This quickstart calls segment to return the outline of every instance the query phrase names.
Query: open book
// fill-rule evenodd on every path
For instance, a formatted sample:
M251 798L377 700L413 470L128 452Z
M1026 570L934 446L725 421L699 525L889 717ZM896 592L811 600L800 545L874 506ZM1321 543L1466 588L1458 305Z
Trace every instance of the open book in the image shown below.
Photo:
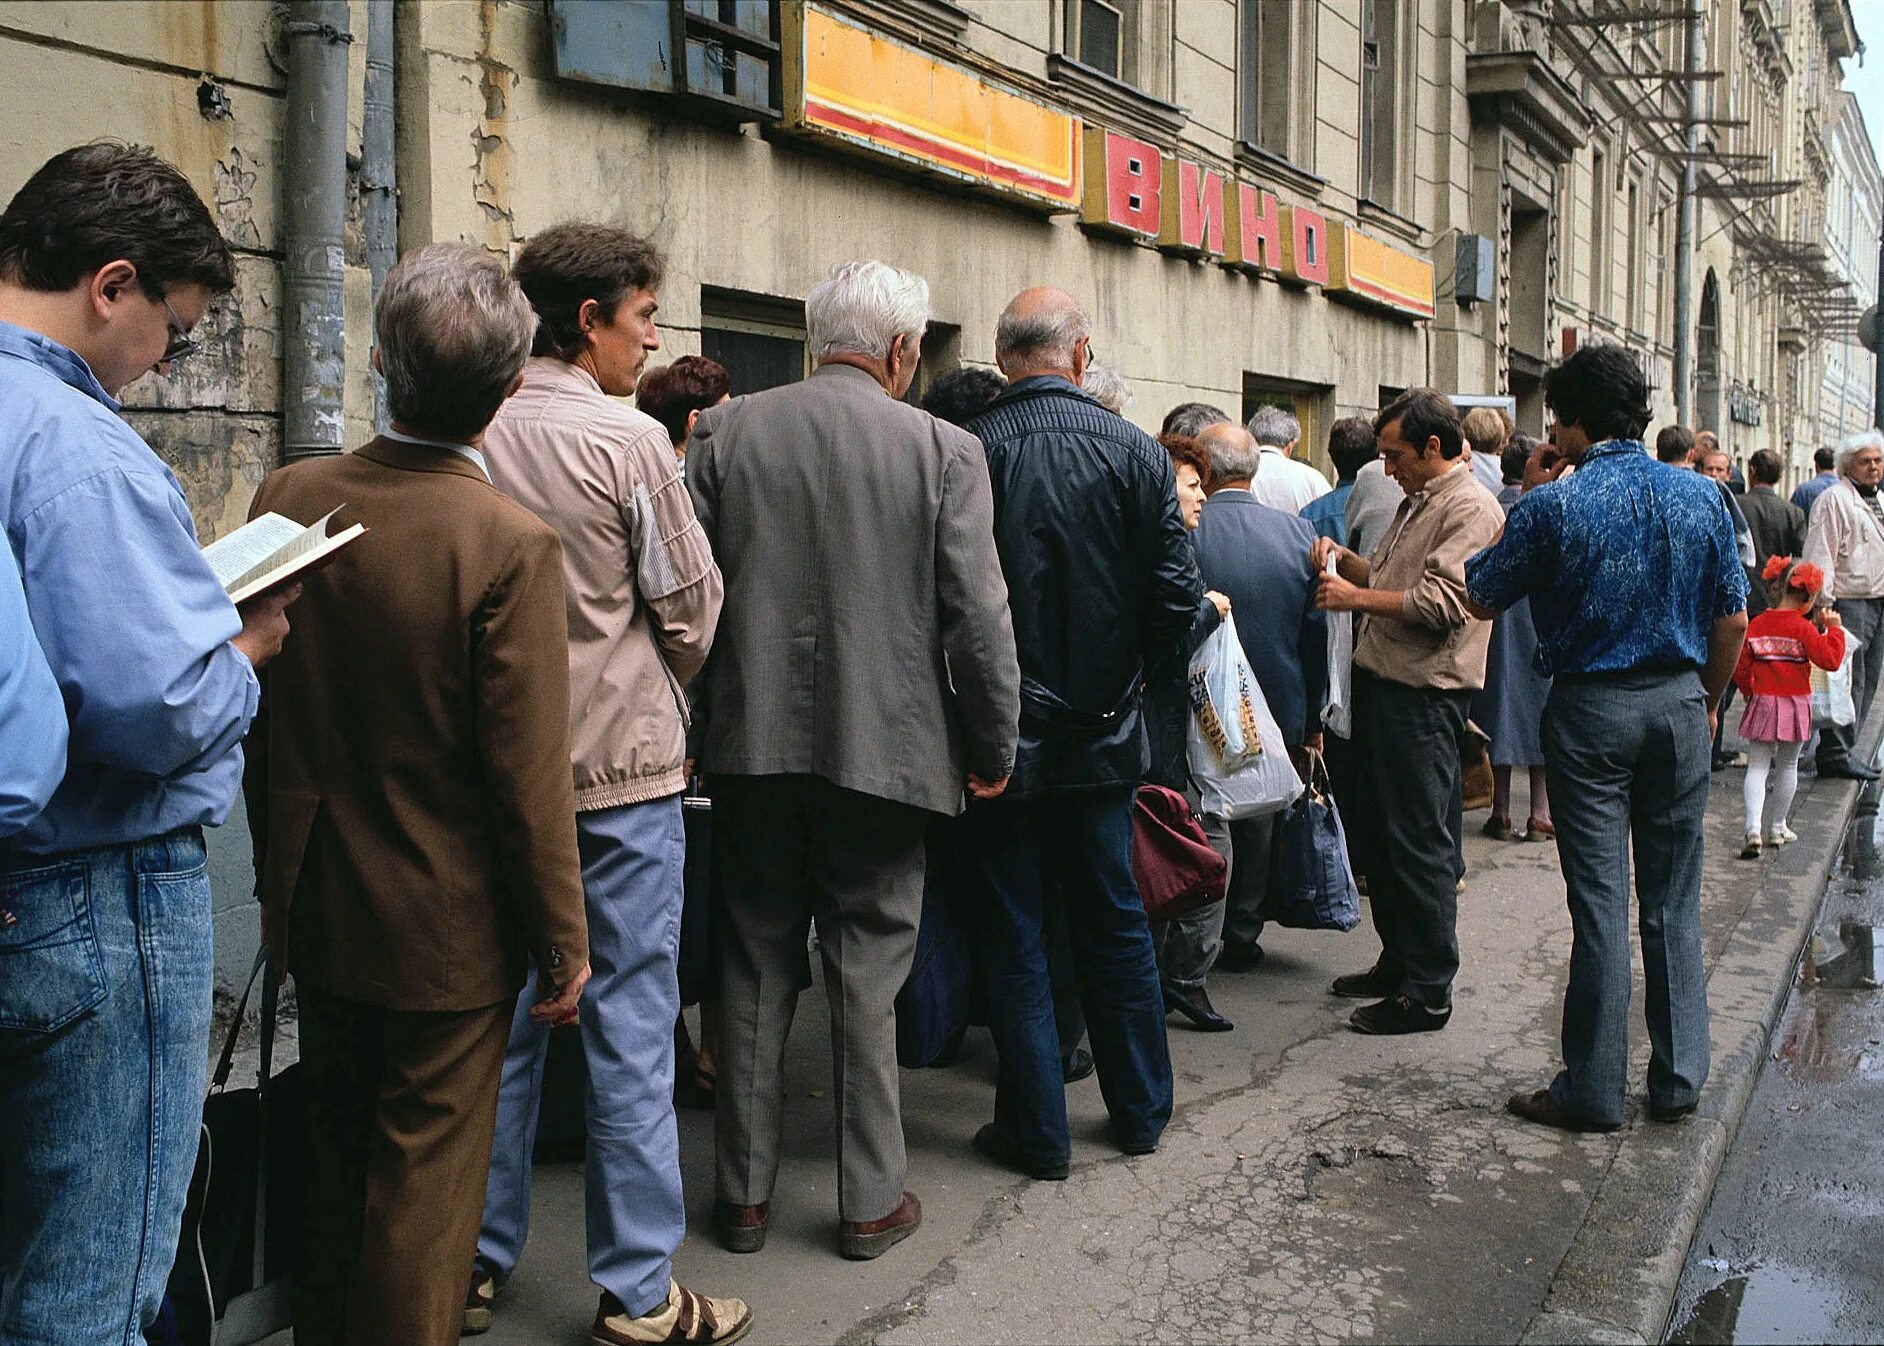
M266 513L204 549L203 555L235 604L241 603L312 568L367 531L363 525L356 524L331 537L327 535L328 525L342 505L307 527L281 515Z

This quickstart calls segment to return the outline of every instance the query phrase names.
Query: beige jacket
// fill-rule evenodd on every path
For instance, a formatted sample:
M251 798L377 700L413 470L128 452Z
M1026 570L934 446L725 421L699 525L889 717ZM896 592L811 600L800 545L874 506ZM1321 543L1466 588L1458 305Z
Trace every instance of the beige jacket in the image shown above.
M577 810L588 811L663 798L683 790L688 713L684 688L706 661L723 598L722 581L662 425L602 391L589 372L556 357L531 358L520 391L503 406L482 445L494 483L552 526L562 539L567 593L571 687L571 745Z
M1370 588L1405 593L1400 620L1363 615L1358 619L1354 651L1355 664L1383 678L1409 686L1439 690L1476 690L1483 687L1491 624L1471 617L1467 609L1464 574L1465 560L1496 541L1504 526L1504 514L1495 497L1480 484L1463 461L1402 502L1390 526L1371 557Z
M1884 530L1851 480L1842 477L1813 503L1801 558L1818 566L1825 574L1824 598L1869 599L1884 596Z

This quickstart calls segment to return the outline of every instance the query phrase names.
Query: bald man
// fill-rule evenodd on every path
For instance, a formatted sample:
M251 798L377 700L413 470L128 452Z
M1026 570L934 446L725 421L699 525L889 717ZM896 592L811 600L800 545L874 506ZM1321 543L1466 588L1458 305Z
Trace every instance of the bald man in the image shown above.
M1022 676L1019 752L1008 791L1001 799L971 805L965 827L972 847L991 1025L1000 1054L994 1121L976 1136L976 1147L995 1162L1039 1179L1064 1179L1071 1158L1062 1069L1042 937L1047 881L1060 891L1113 1142L1130 1155L1154 1150L1172 1110L1172 1076L1153 944L1131 869L1131 802L1151 760L1139 693L1149 673L1181 656L1203 588L1178 508L1171 459L1145 432L1107 411L1081 387L1091 359L1090 320L1070 295L1044 286L1018 294L1000 317L995 356L1010 385L966 425L986 446L995 498L995 536L1008 586Z

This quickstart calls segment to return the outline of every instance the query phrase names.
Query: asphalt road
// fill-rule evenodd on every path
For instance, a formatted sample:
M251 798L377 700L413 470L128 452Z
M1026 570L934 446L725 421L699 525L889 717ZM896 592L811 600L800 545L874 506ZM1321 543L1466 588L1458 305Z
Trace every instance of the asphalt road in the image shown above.
M1884 879L1875 791L1871 791L1854 832L1847 864L1828 891L1817 934L1772 1041L1772 1048L1689 1255L1667 1341L1682 1343L1884 1342L1884 1265L1878 1257L1877 1229L1884 1212L1884 1169L1880 1122L1884 1115L1884 997L1877 984L1884 967Z

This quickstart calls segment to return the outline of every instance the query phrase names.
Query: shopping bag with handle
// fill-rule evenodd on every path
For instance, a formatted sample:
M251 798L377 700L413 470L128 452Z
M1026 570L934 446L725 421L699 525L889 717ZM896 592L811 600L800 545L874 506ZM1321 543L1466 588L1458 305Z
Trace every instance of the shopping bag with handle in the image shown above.
M1233 616L1226 616L1191 657L1188 669L1188 690L1192 713L1188 728L1187 754L1192 775L1200 791L1202 814L1233 819L1259 817L1286 809L1302 792L1303 786L1289 758L1288 751L1239 640Z

